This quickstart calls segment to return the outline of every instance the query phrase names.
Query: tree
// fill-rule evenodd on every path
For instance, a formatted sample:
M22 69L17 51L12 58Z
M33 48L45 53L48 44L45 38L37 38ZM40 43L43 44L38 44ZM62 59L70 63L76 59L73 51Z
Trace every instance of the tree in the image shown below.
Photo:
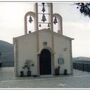
M90 3L81 2L79 3L74 3L77 5L77 9L79 9L80 13L84 14L86 16L90 17Z

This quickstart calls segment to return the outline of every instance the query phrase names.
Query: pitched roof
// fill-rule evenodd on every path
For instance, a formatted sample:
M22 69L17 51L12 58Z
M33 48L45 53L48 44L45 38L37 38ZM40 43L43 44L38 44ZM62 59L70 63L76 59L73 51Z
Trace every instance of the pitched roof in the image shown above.
M60 36L66 38L70 40L74 40L74 38L69 37L55 32L53 32L53 34L57 36ZM43 28L45 29L37 30L40 32L44 31L42 32L48 32L52 33L52 32L50 29ZM38 32L36 31L35 31L33 32L32 32L26 35L22 35L14 38L16 38L26 36L32 34L36 34Z

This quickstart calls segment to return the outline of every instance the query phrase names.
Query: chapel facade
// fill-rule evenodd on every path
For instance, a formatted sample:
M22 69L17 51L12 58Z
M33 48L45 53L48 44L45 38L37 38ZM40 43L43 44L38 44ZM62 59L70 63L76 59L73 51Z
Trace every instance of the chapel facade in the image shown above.
M13 38L14 46L14 54L15 68L15 72L16 76L34 76L51 75L70 74L74 73L73 72L72 59L72 41L73 39L64 35L63 34L62 20L62 16L61 15L57 13L53 13L53 4L51 3L35 3L35 12L30 12L32 11L27 12L24 17L25 33L25 34L18 37ZM34 22L34 32L30 31L29 32L28 26L28 22L30 23ZM54 25L57 25L57 32L54 31ZM29 16L29 21L28 19Z

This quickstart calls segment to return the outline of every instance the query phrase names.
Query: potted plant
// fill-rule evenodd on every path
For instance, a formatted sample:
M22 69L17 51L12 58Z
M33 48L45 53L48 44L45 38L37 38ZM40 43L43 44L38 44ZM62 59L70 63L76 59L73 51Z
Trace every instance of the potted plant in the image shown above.
M59 73L60 69L60 66L58 66L55 70L55 75L60 75L60 71Z
M24 76L24 72L22 71L20 71L20 77L23 77Z
M64 69L64 75L67 75L67 69Z
M26 60L23 68L24 70L26 67L27 71L27 76L31 76L31 66L35 66L34 65L32 62L32 60Z

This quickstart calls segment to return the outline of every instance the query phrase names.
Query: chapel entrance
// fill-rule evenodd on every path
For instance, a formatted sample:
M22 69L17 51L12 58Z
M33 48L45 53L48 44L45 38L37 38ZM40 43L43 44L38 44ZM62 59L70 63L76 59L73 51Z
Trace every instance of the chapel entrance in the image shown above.
M40 71L40 75L47 75L51 74L51 52L47 49L43 49L40 54L39 59L39 63Z

